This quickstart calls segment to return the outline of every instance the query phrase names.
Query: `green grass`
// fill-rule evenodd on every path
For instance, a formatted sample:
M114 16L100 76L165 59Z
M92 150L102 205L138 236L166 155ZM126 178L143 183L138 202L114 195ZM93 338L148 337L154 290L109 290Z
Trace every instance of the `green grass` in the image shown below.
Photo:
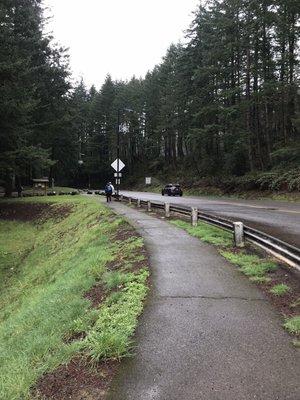
M284 284L276 284L278 285L274 285L270 290L270 294L271 293L276 296L282 296L291 290L291 289L288 285Z
M277 264L267 259L263 259L255 255L246 254L246 251L241 251L235 252L231 250L233 244L232 233L230 233L221 229L202 222L198 223L198 227L192 227L190 223L180 220L172 220L171 223L185 230L190 234L204 241L220 247L219 251L222 256L232 263L240 267L240 271L250 278L253 282L261 284L266 283L271 279L264 275L269 272L277 269Z
M249 278L251 282L258 284L265 284L271 282L271 278L263 276L253 276Z
M118 293L109 294L110 285L107 286L108 296L104 303L97 309L91 308L90 302L82 295L105 276L108 283L112 281L108 274L106 265L114 260L124 259L124 265L132 265L137 257L142 243L140 238L133 238L121 246L113 240L113 235L126 224L122 219L114 216L103 206L91 199L80 197L67 196L65 197L38 198L33 201L52 203L52 208L65 202L74 204L71 214L60 220L49 219L40 224L5 221L1 222L0 273L1 281L5 282L0 294L0 398L4 400L30 399L30 389L42 374L52 370L62 363L68 362L77 352L84 351L92 355L94 359L122 357L130 351L131 337L137 322L137 318L142 310L143 300L147 292L146 283L147 271L141 270L135 273L122 271L122 289ZM85 330L87 335L85 340L68 342L66 340L73 332ZM32 199L24 198L16 201L32 202ZM107 340L111 334L111 341Z
M242 251L237 253L234 253L230 251L222 251L221 249L221 254L229 261L234 264L240 267L240 271L249 277L257 277L262 278L268 272L276 270L278 268L277 264L269 260L265 260L255 255L249 255Z
M190 234L206 242L216 245L224 247L232 247L233 241L232 234L226 231L210 225L199 221L197 227L192 227L190 223L180 220L172 220L170 222L180 228L184 229Z
M295 316L287 319L286 320L283 326L289 333L299 335L300 333L300 316Z
M129 274L118 271L111 271L113 272L108 272L104 274L103 278L103 282L106 288L106 289L111 290L122 286L127 282L129 278Z
M60 191L63 192L70 192L78 190L70 187L56 186L53 188L51 187L47 189L48 193L50 191L54 191L58 194ZM28 193L30 194L33 192L37 192L44 193L44 190L42 189L35 189L32 187L26 187L23 191L23 193L28 194Z
M2 287L6 286L10 277L14 276L18 272L18 268L21 266L22 260L31 249L35 241L35 238L38 233L37 227L32 224L12 221L4 221L0 220L0 294L2 291Z
M142 270L138 275L128 274L127 281L118 296L114 293L108 298L103 306L100 310L99 316L93 328L84 342L84 348L88 350L93 360L98 361L101 359L118 359L130 354L132 343L131 337L137 325L137 320L136 316L142 312L143 305L141 299L145 298L147 290L146 283L148 276L148 271Z

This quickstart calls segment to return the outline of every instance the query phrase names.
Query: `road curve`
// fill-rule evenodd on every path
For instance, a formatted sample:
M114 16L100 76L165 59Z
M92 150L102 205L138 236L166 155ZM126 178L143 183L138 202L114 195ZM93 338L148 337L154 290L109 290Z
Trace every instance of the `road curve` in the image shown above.
M130 191L121 191L122 194L147 200L166 202L187 206L196 207L201 211L207 213L221 216L229 219L233 221L241 221L251 227L255 228L272 235L286 242L295 246L300 247L300 203L295 203L267 200L254 200L232 199L220 199L196 196L180 197L174 197L162 196L158 193Z

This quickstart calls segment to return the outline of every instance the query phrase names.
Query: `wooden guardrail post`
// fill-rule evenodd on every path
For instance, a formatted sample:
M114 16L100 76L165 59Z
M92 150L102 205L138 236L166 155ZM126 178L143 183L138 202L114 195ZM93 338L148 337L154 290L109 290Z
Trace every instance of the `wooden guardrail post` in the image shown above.
M194 207L192 207L191 210L191 223L193 227L196 227L198 223L198 209Z
M164 204L165 208L165 217L168 218L170 217L170 203L166 203Z
M137 207L140 208L141 206L141 199L137 199Z
M132 204L132 200L130 196L128 199L128 204L131 205Z
M242 222L233 222L234 232L234 242L236 247L243 247L245 246L244 235L244 226Z
M147 211L150 212L151 212L151 201L147 201Z

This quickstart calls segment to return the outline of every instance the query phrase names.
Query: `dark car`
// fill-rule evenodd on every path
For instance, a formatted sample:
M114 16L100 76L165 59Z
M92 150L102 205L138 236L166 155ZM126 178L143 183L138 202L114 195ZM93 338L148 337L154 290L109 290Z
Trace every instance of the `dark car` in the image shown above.
M167 184L162 190L162 195L175 196L177 195L182 196L183 193L181 188L179 184Z

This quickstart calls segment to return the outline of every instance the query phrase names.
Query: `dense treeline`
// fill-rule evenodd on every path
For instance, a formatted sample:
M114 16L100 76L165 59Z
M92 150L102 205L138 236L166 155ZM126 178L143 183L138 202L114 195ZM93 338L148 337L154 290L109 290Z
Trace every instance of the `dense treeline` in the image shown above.
M67 57L63 49L51 46L51 37L43 33L43 12L40 0L0 0L0 156L0 177L5 185L7 196L11 193L13 184L25 183L33 177L44 173L51 174L52 167L68 157L73 141L69 136L71 131L71 109L68 94L71 87L68 78ZM67 152L63 151L66 143L69 148ZM72 162L65 166L71 170Z
M135 113L123 113L128 130L122 137L122 157L126 162L131 176L134 172L176 176L190 180L209 176L229 181L228 176L241 176L252 173L251 178L242 181L254 185L258 182L268 185L268 175L272 185L284 171L290 170L283 180L289 177L292 189L300 184L299 179L300 150L299 129L300 124L297 64L299 37L299 3L295 0L260 1L225 0L207 2L206 7L200 7L188 32L186 45L172 45L161 63L142 80L132 79L129 83L112 82L109 76L99 93L93 93L90 99L91 142L88 135L85 140L92 145L98 140L103 147L99 162L108 165L113 156L115 131L114 122L118 108L131 107ZM264 176L258 171L273 171ZM257 179L252 177L256 173Z
M38 173L34 163L39 164L40 172L44 167L32 155L33 151L49 165L51 175L64 183L83 185L101 183L111 175L110 164L115 157L117 112L122 109L121 157L127 165L126 175L136 178L145 174L170 177L197 182L204 178L214 182L244 183L254 187L259 184L278 189L287 183L290 189L300 188L299 168L300 158L299 41L299 5L297 0L210 0L195 12L193 23L187 33L186 44L171 45L161 64L148 73L144 79L132 78L129 82L113 81L108 75L99 92L93 87L88 91L82 81L71 89L68 79L68 70L64 50L51 47L50 38L42 34L42 16L39 0L1 0L1 33L0 76L6 83L2 86L0 118L2 160L10 159L6 169L6 176ZM21 16L28 11L28 17Z

